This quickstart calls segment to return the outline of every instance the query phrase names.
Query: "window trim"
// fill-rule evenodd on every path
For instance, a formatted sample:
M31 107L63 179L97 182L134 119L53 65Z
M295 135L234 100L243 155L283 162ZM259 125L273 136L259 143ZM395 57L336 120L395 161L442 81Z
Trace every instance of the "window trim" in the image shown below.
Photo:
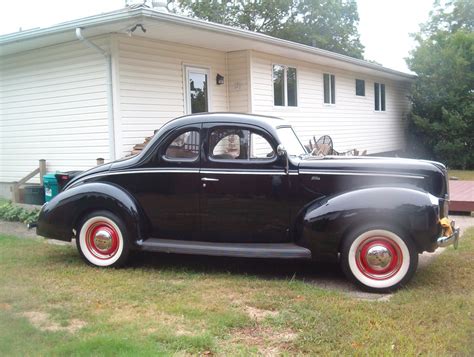
M386 84L384 83L378 82L374 82L374 111L378 113L383 112L381 113L386 112ZM377 85L378 87L378 95L376 98L376 91L375 89ZM383 101L382 98L382 85L383 87ZM376 109L376 108L377 103L379 107L379 109Z
M271 68L271 79L273 95L273 104L272 102L274 108L299 108L299 88L298 73L299 71L297 66L293 65L287 65L276 63L272 63ZM275 105L275 88L273 80L273 76L274 66L279 66L283 67L284 71L283 79L284 81L283 85L284 89L283 98L284 102L283 105ZM288 93L287 72L287 68L294 68L296 72L296 105L292 106L288 106Z
M366 81L365 79L355 78L355 93L356 97L366 97ZM363 93L362 95L358 94L357 93L357 81L362 81L363 83Z
M193 114L191 112L190 94L188 85L189 83L189 74L190 70L199 73L203 73L207 75L208 84L207 88L208 104L208 112L212 112L212 98L211 71L212 73L211 67L202 66L190 64L183 63L183 72L184 94L184 111L185 115Z
M271 135L262 130L256 128L244 126L240 126L238 125L218 125L208 128L207 133L206 144L207 148L206 159L208 162L223 163L231 163L242 164L244 163L252 165L264 164L273 163L278 160L278 156L276 153L276 148L270 139ZM215 130L221 128L234 128L243 130L247 130L263 137L269 144L272 148L274 155L272 158L252 159L224 159L214 158L211 156L210 145L210 139L211 133Z
M336 75L332 73L327 72L323 72L323 104L327 106L335 106L336 104L336 93L335 89L336 85ZM326 74L327 75L329 76L329 102L325 102L324 78ZM331 75L334 79L334 88L332 88L331 81ZM334 102L331 101L334 96Z

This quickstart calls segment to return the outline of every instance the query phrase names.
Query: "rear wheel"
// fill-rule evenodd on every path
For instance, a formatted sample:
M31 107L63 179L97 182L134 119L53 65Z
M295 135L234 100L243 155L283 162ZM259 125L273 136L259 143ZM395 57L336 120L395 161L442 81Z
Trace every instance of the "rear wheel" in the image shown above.
M115 215L107 211L97 211L86 216L82 222L76 242L79 251L83 259L89 264L100 267L117 267L125 264L129 254L129 244L126 235L126 230L122 221Z
M365 290L376 292L386 292L395 290L406 284L412 277L416 270L418 263L418 254L415 246L411 239L392 227L384 227L368 226L354 232L347 237L343 243L341 254L341 265L343 270L347 277Z

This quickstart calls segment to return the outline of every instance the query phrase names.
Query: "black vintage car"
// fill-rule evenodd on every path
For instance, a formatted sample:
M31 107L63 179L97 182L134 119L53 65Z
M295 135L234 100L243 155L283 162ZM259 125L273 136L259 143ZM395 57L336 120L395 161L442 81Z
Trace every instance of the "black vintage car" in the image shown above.
M344 273L364 289L376 291L394 290L409 281L417 268L418 254L458 242L458 229L444 235L439 220L448 214L448 183L446 168L437 162L369 157L315 157L308 154L288 123L278 118L226 113L208 113L181 117L169 122L159 130L143 152L135 156L96 167L73 178L55 198L43 206L37 225L37 233L44 237L69 241L75 236L81 257L92 265L106 267L123 265L132 250L240 257L310 259L318 260L339 259Z

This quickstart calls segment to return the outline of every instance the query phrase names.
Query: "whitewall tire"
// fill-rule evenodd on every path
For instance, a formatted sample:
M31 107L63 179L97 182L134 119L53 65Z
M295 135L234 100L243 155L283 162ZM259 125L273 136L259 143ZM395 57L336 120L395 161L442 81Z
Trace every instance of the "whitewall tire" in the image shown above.
M348 278L366 290L376 292L383 292L392 291L406 284L412 277L416 270L418 263L418 254L415 246L411 240L395 229L386 227L365 227L348 236L343 243L341 254L341 265L342 269Z
M100 211L88 215L82 222L76 241L77 247L83 259L88 263L94 266L101 267L117 267L124 264L129 254L129 245L126 236L126 232L120 219L112 213L105 211Z

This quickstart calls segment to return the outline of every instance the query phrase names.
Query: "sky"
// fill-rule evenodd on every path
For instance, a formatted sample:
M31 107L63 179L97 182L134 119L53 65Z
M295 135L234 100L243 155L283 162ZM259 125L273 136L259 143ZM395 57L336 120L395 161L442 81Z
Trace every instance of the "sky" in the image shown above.
M360 40L365 47L365 58L382 64L383 66L405 72L409 72L404 59L415 46L414 42L408 34L418 31L419 25L427 20L434 0L357 0L360 20L359 25ZM37 27L47 27L62 22L118 9L124 6L126 0L23 0L19 1L11 0L0 0L1 7L0 18L0 35L17 31L21 28L25 30Z

